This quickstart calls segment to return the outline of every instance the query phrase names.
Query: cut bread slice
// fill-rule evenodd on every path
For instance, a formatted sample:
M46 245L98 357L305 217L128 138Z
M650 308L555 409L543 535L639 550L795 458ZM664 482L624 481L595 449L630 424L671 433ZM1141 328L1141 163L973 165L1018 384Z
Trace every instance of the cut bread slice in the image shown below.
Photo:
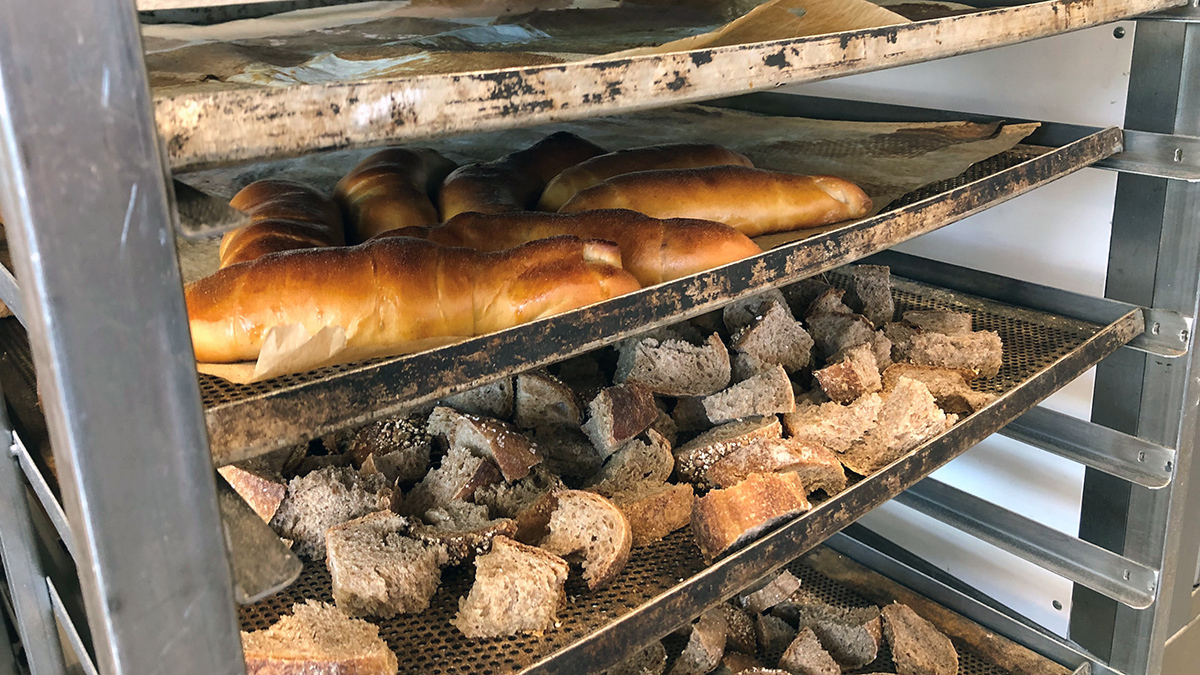
M882 380L884 391L890 391L895 388L900 377L907 377L918 381L926 386L939 406L947 413L969 414L987 405L995 399L994 395L973 390L968 383L975 375L974 371L912 364L893 364L883 374Z
M508 377L453 395L442 400L440 404L454 409L463 413L502 419L508 419L512 417L514 409L514 394L513 379Z
M708 483L723 488L734 486L754 473L788 472L795 473L800 477L807 491L824 490L826 494L831 496L846 488L847 479L841 464L834 453L815 443L790 438L786 439L765 439L738 449L719 460L710 468L706 475Z
M995 377L1003 365L1003 345L998 333L991 331L978 331L951 335L929 332L920 333L912 337L903 353L904 360L920 365L970 370L985 378Z
M543 370L537 370L517 375L515 381L515 401L514 422L519 428L532 429L563 426L578 427L583 423L583 410L577 394L563 382Z
M723 308L722 313L723 322L730 334L734 334L750 325L760 318L774 306L780 306L791 319L791 311L783 292L775 287L762 292L736 301Z
M784 652L779 661L780 668L793 675L841 675L841 668L831 655L823 648L817 636L811 628L803 628Z
M812 316L806 320L807 329L814 342L814 350L816 358L827 359L851 347L872 342L875 336L874 326L862 314L844 313L828 313Z
M838 458L848 469L866 477L898 459L925 441L946 430L958 420L956 415L947 415L940 409L924 384L906 377L900 377L892 391L885 395L877 418L876 425Z
M440 584L441 570L449 561L445 547L439 543L429 543L404 536L410 525L407 519L394 513L381 511L329 528L326 533L326 562L331 578L333 596L338 607L351 616L377 616L387 618L400 614L420 612L426 609Z
M354 675L395 675L398 671L398 660L379 635L377 627L363 620L350 618L331 604L310 600L303 604L292 605L292 615L282 616L277 623L264 630L241 633L242 645L248 675L311 675L319 673Z
M708 486L706 473L718 460L739 448L765 438L779 438L783 432L778 417L771 415L743 419L716 427L698 436L674 451L676 472L679 479L700 486Z
M411 537L429 544L444 547L449 558L450 564L456 565L489 551L492 541L498 536L514 537L519 529L516 520L509 518L490 519L486 506L465 502L457 502L450 505L433 509L425 514L425 523L413 522L407 534Z
M512 482L528 475L530 469L541 461L528 438L508 424L499 420L460 412L448 407L441 406L435 408L430 415L427 429L430 434L445 438L451 448L462 447L479 456L486 457L495 462L506 482Z
M281 537L294 541L293 547L298 554L313 561L325 558L325 532L329 528L376 511L389 508L393 499L393 492L381 476L361 476L350 467L329 467L290 480L287 495L278 509L270 524Z
M808 309L816 299L832 287L820 276L809 278L784 286L781 290L794 316L799 317L805 316Z
M608 458L607 462L596 475L584 484L587 489L610 498L615 494L633 489L644 483L653 483L660 484L666 481L674 468L674 457L666 438L649 428L646 433L646 440L635 439L630 441Z
M706 675L716 669L724 655L728 628L723 613L715 608L704 613L692 627L687 644L667 675Z
M393 482L398 481L402 484L410 484L420 480L427 471L431 456L431 437L425 432L425 419L408 416L399 416L371 423L360 428L350 437L345 454L350 456L355 466L360 468L373 456L373 465Z
M826 395L834 402L848 404L869 393L876 392L883 389L877 360L870 344L863 344L851 348L835 356L825 368L815 371L813 375Z
M844 452L876 425L883 399L879 394L871 393L858 399L848 406L832 402L806 406L782 417L784 428L790 438L817 444L836 452Z
M759 614L767 611L784 601L792 597L801 587L801 581L789 571L785 570L778 574L763 586L745 595L742 599L742 603L746 610L754 614Z
M653 394L648 388L636 383L626 383L607 388L601 391L588 405L589 419L581 428L604 458L623 445L644 431L659 417Z
M971 314L964 312L957 312L945 310L911 310L903 314L903 320L923 331L953 335L970 333L973 329L973 319Z
M534 431L534 445L542 458L544 467L551 473L570 478L583 479L593 476L600 470L604 463L604 458L578 426L573 427L559 426L544 426Z
M755 317L745 326L732 335L731 347L741 354L750 357L742 367L752 371L760 364L781 365L789 373L793 373L809 365L814 342L811 336L792 316L784 303L772 303L765 311Z
M677 399L676 403L671 412L671 416L676 425L677 430L682 433L692 433L707 430L713 426L708 418L702 402L704 398L696 397L682 397Z
M774 525L810 509L803 484L796 474L759 474L752 474L744 481L730 488L714 490L694 502L691 525L695 540L706 561L710 562L718 556L755 538Z
M647 484L613 496L612 501L625 515L630 524L633 547L646 546L689 524L694 498L693 487L689 484L677 484L665 483L660 485Z
M793 412L795 408L795 399L791 383L783 366L773 366L765 371L713 395L704 398L703 403L707 417L712 422L717 424L747 417Z
M887 266L871 265L855 265L850 268L852 279L851 289L846 296L847 304L854 310L865 316L877 328L894 319L895 309L891 285L890 270Z
M494 540L490 552L475 559L475 580L467 596L460 599L458 612L451 623L469 638L495 637L525 633L540 633L554 627L558 609L565 599L564 585L569 574L569 566L563 559L544 550L500 536Z
M256 514L266 522L271 521L287 494L288 481L264 462L252 460L220 467L216 470L222 477L247 503Z
M712 334L699 346L683 340L659 340L651 338L629 341L621 347L615 378L617 383L635 382L643 385L656 394L671 396L705 396L719 391L728 385L730 380L730 360L728 351L718 335Z
M632 533L628 519L611 501L595 493L573 490L565 490L554 493L558 504L551 514L548 526L549 534L538 544L541 548L561 556L581 554L583 559L583 575L590 589L595 590L612 581L624 567L628 560L632 543Z
M451 447L437 468L429 472L403 500L402 510L406 515L420 516L431 509L464 500L471 500L479 489L502 482L502 475L498 467L489 459L477 456L464 446L456 445Z

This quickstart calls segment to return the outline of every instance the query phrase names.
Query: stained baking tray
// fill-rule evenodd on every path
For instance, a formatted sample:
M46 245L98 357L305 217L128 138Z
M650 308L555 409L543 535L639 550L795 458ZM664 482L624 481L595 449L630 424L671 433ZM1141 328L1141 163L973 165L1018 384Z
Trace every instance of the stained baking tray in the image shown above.
M700 613L804 553L985 438L1141 333L1145 324L1139 308L1117 314L1105 325L1018 307L897 278L893 292L899 310L941 308L972 313L976 329L997 330L1005 345L1004 365L996 377L977 382L976 387L997 395L997 400L874 475L852 483L848 489L737 552L706 568L687 530L679 531L652 545L634 550L628 566L610 587L590 593L575 574L567 584L568 599L559 627L540 636L471 640L464 637L448 622L457 609L457 599L468 591L472 577L469 568L448 569L429 611L381 622L381 633L398 656L404 672L446 675L524 673L573 675L605 668L650 641L666 635ZM269 626L289 605L307 598L331 599L328 573L321 562L310 563L299 581L284 592L240 611L244 629Z
M704 313L766 287L782 285L857 260L990 207L1112 155L1121 149L1121 130L1045 123L1024 145L974 165L958 177L912 192L878 215L776 248L751 258L574 311L422 353L327 368L242 386L202 374L200 382L214 461L220 466L362 423L508 375L575 355L650 329ZM760 112L846 120L933 121L947 119L995 120L971 115L874 104L834 104L827 100L758 94L726 104Z
M333 149L385 145L465 132L476 132L658 107L899 66L1002 46L1086 28L1183 4L1182 0L1046 0L881 28L653 56L602 59L544 66L390 79L180 93L160 92L155 97L155 115L173 169L196 169Z

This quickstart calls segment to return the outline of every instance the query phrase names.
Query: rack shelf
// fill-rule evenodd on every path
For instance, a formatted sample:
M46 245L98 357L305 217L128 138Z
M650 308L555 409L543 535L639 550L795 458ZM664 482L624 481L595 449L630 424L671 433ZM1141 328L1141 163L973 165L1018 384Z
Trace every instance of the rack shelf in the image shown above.
M1049 0L881 28L660 55L584 61L545 66L351 82L158 93L154 101L157 124L173 170L184 171L327 150L401 143L448 135L583 118L696 101L899 66L1028 41L1179 6L1179 0Z

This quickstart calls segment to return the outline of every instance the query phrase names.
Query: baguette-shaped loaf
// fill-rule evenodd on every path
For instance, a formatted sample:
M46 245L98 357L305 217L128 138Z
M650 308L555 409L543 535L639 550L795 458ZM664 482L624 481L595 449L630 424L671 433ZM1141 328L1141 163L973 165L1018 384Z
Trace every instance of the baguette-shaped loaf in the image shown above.
M681 169L725 165L754 166L749 159L742 155L718 145L693 143L681 143L650 146L622 150L591 158L567 169L553 178L543 192L537 208L543 211L557 211L577 193L612 177L638 171L669 169Z
M567 237L542 240L501 252L481 253L467 249L445 247L417 239L396 237L376 240L357 246L295 251L265 257L252 263L225 269L188 286L185 293L196 358L203 362L237 362L257 359L269 328L301 323L311 336L329 325L345 328L348 352L357 358L417 350L458 338L481 335L600 301L640 288L635 278L621 268L619 251L611 243Z
M466 165L455 170L444 181L439 196L439 210L444 221L464 212L494 213L533 209L549 181L568 167L606 152L603 148L571 133L557 132L526 149L511 153L491 162Z
M336 204L317 190L294 182L279 180L261 180L250 184L237 193L229 204L248 215L251 223L224 234L219 248L220 268L256 259L266 254L290 250L344 245L345 237L341 214Z
M806 176L739 166L714 166L690 169L671 169L635 172L616 176L578 193L560 208L560 212L569 213L597 209L626 208L659 218L695 218L725 223L752 237L773 233L820 226L865 216L871 208L871 201L863 191L848 181L830 176Z
M464 213L429 231L428 239L441 245L465 247L481 251L503 250L531 241L562 235L568 235L612 241L620 248L623 266L644 286L665 282L761 253L761 249L747 237L729 226L714 222L685 219L660 220L627 210L606 210L567 214L531 212L495 214Z
M433 200L442 182L456 167L455 163L430 149L389 148L367 157L339 181L335 189L334 197L345 213L348 238L352 243L360 243L382 232L407 227L427 227L440 221Z

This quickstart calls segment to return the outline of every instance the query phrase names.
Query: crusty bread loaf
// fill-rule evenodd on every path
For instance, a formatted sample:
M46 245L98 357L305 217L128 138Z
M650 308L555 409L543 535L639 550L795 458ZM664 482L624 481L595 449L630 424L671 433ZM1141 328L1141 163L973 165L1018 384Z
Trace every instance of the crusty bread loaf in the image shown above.
M616 382L638 382L655 393L668 396L704 396L713 394L725 388L730 382L731 366L728 351L719 336L713 333L699 346L682 340L646 338L626 341L621 347L615 377Z
M353 616L377 616L387 618L403 613L413 613L425 610L440 584L441 568L448 563L447 552L441 544L423 542L403 536L409 526L408 520L391 512L379 511L330 528L326 533L326 564L331 575L332 593L338 608Z
M796 474L759 474L750 474L746 480L730 488L715 490L694 501L691 525L694 538L706 561L710 562L724 552L756 537L773 525L810 509L804 486Z
M202 362L237 362L257 359L269 328L300 323L310 335L332 325L345 328L348 353L358 357L403 353L475 335L482 335L614 297L640 288L635 279L620 267L619 253L612 244L566 237L539 241L501 252L485 253L445 247L411 238L385 238L357 246L292 251L227 268L187 286L186 297L195 355Z
M550 181L543 192L537 208L543 211L557 211L577 193L612 177L638 171L697 168L710 166L733 165L749 167L753 166L750 160L742 155L717 145L693 143L679 143L648 146L617 151L588 159L565 170Z
M580 162L605 153L604 149L576 135L565 132L557 132L526 149L511 153L491 162L466 165L454 170L443 182L438 198L439 210L443 220L448 220L459 214L468 212L493 213L528 210L534 207L548 182L564 170Z
M538 544L541 548L561 556L579 553L583 558L583 575L590 589L594 590L612 582L628 562L632 541L632 533L629 522L620 509L607 499L595 493L575 490L563 490L555 494L557 506L551 515L548 526L549 534Z
M251 223L224 234L219 249L220 267L253 260L267 254L290 250L344 245L345 237L341 214L336 204L315 189L294 182L278 180L260 180L245 187L234 196L229 205L248 214Z
M626 208L660 218L696 218L724 223L751 237L830 224L865 216L871 208L871 201L858 187L842 179L826 176L805 176L738 166L715 166L690 169L672 169L638 172L616 176L578 193L560 208L560 212L567 213L598 209Z
M499 251L531 241L564 235L613 241L620 248L623 265L644 287L669 281L762 253L761 248L745 235L722 223L685 218L657 219L630 210L611 209L569 214L533 212L497 213L493 214L463 213L429 230L426 239L443 245L463 247L481 251Z
M241 633L242 645L248 675L312 675L317 672L341 675L396 675L399 661L379 635L377 627L361 619L351 619L331 604L310 600L303 604L292 605L292 615L282 616L277 623L265 630Z
M502 537L495 538L490 552L475 559L476 570L474 583L468 595L459 601L459 611L452 621L453 625L469 638L492 637L532 632L539 633L554 627L558 608L565 599L564 586L570 568L565 561L549 552Z
M443 181L456 167L455 163L430 149L389 148L367 157L338 182L334 195L346 218L347 239L352 243L361 243L380 233L407 227L428 227L440 221L432 200Z
M656 485L648 484L614 495L611 500L623 511L630 523L632 534L632 546L637 547L648 545L689 524L694 496L693 487L689 484L675 484L667 483Z

